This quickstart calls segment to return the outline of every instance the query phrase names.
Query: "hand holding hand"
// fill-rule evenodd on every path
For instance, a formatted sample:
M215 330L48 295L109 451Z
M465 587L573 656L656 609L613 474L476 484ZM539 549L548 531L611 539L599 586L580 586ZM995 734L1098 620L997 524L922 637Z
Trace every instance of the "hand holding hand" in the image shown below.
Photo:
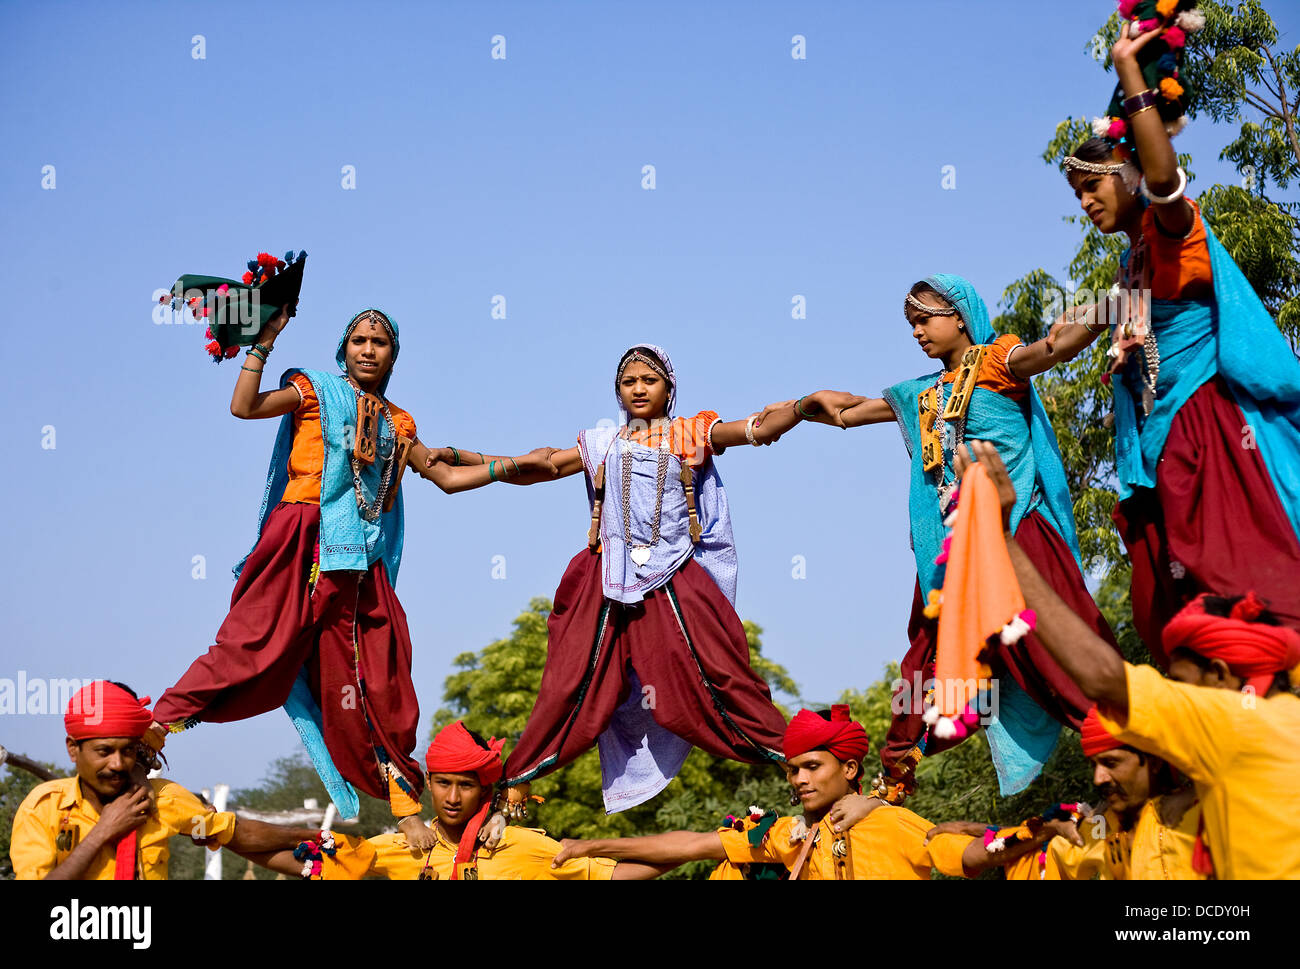
M430 850L437 842L435 835L425 822L417 814L403 819L398 824L398 828L404 837L409 847L422 852Z

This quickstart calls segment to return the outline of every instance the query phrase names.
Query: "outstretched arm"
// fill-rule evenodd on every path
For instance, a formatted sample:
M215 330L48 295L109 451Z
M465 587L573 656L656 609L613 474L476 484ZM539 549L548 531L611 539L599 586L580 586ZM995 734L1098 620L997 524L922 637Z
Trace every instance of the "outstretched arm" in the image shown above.
M233 416L243 419L261 419L279 417L292 412L298 407L301 398L296 388L291 386L268 391L259 390L265 363L255 355L246 355L241 363L231 401L230 411ZM275 340L289 320L290 308L286 306L262 328L255 342L268 350L273 348Z
M445 493L452 494L482 487L500 481L518 484L528 484L557 478L551 458L565 453L549 448L540 448L515 458L489 458L487 463L456 467L438 459L442 449L435 451L417 441L410 450L408 465L419 474L436 485Z
M797 399L769 404L760 415L755 427L756 439L763 443L770 443L802 420L844 428L896 420L892 409L883 399L872 399L841 391L822 390Z
M1107 302L1097 304L1076 306L1064 312L1043 339L1013 347L1005 363L1013 376L1023 379L1045 372L1058 364L1071 360L1098 338L1107 328L1107 321L1110 317Z
M967 877L974 877L991 868L1008 865L1040 849L1055 836L1062 836L1077 846L1084 843L1074 822L1066 820L1054 820L1045 822L1033 838L1017 841L996 852L990 852L978 835L963 850L962 859L963 870ZM931 838L944 833L937 828L926 835L927 844Z
M1008 473L995 447L988 442L974 441L970 447L996 487L1003 512L1004 533L1009 554L1027 604L1037 613L1036 635L1056 661L1089 698L1102 703L1121 717L1127 716L1128 702L1126 671L1123 658L1100 637L1055 593L1011 534L1009 522L1016 495ZM959 450L954 463L958 476L963 475L973 462L964 444Z
M716 832L676 831L641 837L583 840L564 839L561 843L561 848L552 865L558 866L568 859L578 857L604 857L624 861L638 861L649 865L674 867L691 861L704 860L725 861L726 855L722 840Z

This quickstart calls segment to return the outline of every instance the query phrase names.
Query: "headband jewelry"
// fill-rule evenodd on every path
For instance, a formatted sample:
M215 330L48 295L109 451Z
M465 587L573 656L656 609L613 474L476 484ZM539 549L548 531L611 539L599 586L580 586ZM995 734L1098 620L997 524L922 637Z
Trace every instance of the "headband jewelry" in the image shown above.
M932 316L948 316L957 314L956 308L951 307L941 307L935 306L922 302L910 293L905 296L906 304L919 311Z
M664 380L668 380L667 374L662 366L651 356L642 355L638 350L634 349L624 360L618 370L616 380L621 380L624 372L631 363L638 362L642 363L650 368Z
M1141 182L1142 176L1138 168L1130 161L1111 163L1091 162L1069 155L1063 160L1062 167L1068 180L1070 173L1076 171L1091 174L1100 174L1105 175L1116 174L1120 175L1126 188L1131 192L1136 192Z
M383 326L389 337L396 342L396 338L392 329L391 323L383 313L373 310L367 310L355 319L349 332L349 335L361 322L377 323Z

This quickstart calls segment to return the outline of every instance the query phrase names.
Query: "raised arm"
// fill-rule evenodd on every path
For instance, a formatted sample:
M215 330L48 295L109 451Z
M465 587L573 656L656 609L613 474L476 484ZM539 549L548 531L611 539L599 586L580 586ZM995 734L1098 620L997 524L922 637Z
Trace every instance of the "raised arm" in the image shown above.
M247 354L243 358L232 396L230 410L233 416L243 419L261 419L279 417L294 411L299 405L301 398L296 388L292 386L266 391L260 389L265 362L255 355ZM262 328L255 344L268 351L272 349L276 338L287 324L291 308L286 306Z
M1011 534L1009 524L1010 510L1015 505L1016 494L1008 473L995 447L987 441L971 442L971 449L996 487L1003 512L1004 533L1009 554L1027 604L1037 614L1036 635L1064 671L1074 680L1085 695L1121 716L1127 716L1128 696L1124 660L1109 644L1095 633L1052 589ZM953 467L962 476L972 463L964 444L956 456Z
M1165 231L1174 237L1184 237L1190 230L1196 215L1180 190L1186 188L1186 176L1178 173L1177 157L1158 110L1154 107L1129 111L1129 123L1150 195L1159 198L1177 194L1177 198L1165 203L1153 201L1156 220ZM1132 24L1126 21L1111 52L1113 62L1126 99L1131 99L1148 90L1137 57L1139 51L1161 34L1157 28L1136 37L1131 36ZM1159 98L1158 92L1151 92L1153 97Z

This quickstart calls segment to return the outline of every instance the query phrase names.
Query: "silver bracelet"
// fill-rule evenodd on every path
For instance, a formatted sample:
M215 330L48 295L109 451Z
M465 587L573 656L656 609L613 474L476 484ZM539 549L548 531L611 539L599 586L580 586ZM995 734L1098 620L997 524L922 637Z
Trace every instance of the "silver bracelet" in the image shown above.
M755 414L750 416L746 424L745 431L746 440L750 445L759 446L759 442L756 441L754 434L754 427L759 415Z
M1144 175L1140 183L1140 191L1150 202L1158 204L1167 204L1176 201L1182 197L1187 186L1187 176L1183 168L1179 165L1177 172L1179 179L1178 187L1168 196L1157 196L1152 194L1147 187L1146 177Z

